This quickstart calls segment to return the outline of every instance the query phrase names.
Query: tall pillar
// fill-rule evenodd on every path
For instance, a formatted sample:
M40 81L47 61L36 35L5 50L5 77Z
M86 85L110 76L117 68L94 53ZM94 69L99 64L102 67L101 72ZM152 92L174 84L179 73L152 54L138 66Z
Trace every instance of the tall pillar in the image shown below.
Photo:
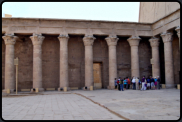
M141 39L142 38L131 36L133 37L131 37L128 39L126 40L129 42L131 49L131 77L135 76L133 77L139 77L140 78L139 62L139 58L138 49L139 43Z
M117 65L116 50L116 46L119 39L119 37L118 39L115 35L114 37L108 37L104 39L106 40L109 47L109 84L108 89L114 89L114 81L116 77L117 79Z
M161 36L163 40L164 44L164 48L165 62L165 78L166 88L173 88L174 86L174 75L173 62L172 47L172 39L173 41L172 37L172 33L162 33Z
M177 32L177 33L179 40L179 50L180 48L180 26L179 26L175 29Z
M42 87L42 44L45 37L41 35L35 34L29 38L32 40L33 46L33 88L38 89L38 91L44 91L44 89Z
M152 62L153 60L152 65L152 76L155 77L160 76L160 67L159 52L159 38L151 37L153 38L149 39L150 44L152 48Z
M85 86L88 88L86 89L93 90L89 88L92 87L93 87L93 45L94 41L96 38L91 35L87 35L89 36L85 36L83 39L83 40L85 47Z
M60 85L58 89L58 92L62 87L62 89L66 88L67 89L69 85L68 80L68 42L69 36L67 35L59 35L58 40L59 38L60 44L60 82L59 80L60 84L58 85Z
M14 74L14 44L16 43L16 39L19 37L12 35L8 34L2 37L4 39L6 47L5 58L5 90L4 88L3 92L7 92L7 89L10 89L10 92L14 92L15 87Z

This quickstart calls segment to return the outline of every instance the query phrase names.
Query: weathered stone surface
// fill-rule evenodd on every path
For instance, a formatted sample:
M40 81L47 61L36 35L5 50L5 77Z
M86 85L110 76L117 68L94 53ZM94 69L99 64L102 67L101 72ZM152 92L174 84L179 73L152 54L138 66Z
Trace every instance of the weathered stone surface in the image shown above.
M39 88L40 92L43 88L42 87L42 43L45 37L40 35L34 34L34 35L30 37L32 41L33 45L33 88Z
M159 52L159 38L151 37L153 38L149 39L150 44L152 48L152 58L153 62L152 67L152 76L157 78L157 76L160 76L160 67Z
M13 35L9 35L5 34L6 35L2 37L4 40L6 46L5 59L5 87L4 91L5 93L7 89L10 89L10 92L14 92L13 91L15 88L14 80L15 82L14 75L14 44L15 44L18 37Z
M119 37L118 39L115 35L115 37L110 37L110 36L104 39L108 42L107 43L109 48L109 53L108 51L109 55L109 87L108 85L109 89L113 89L114 87L114 83L112 82L116 79L114 78L117 78L117 60L116 55L117 57L116 50L116 46L119 39Z
M83 40L85 47L85 85L89 90L90 86L93 86L93 43L96 38L91 35L89 36L85 36L83 39Z
M174 73L173 62L172 47L172 41L173 41L172 37L172 33L162 33L161 36L163 40L164 44L164 48L165 62L165 75L166 73L165 78L166 88L169 88L174 87Z
M129 42L131 49L131 77L140 77L139 64L139 56L138 49L139 43L141 39L141 38L133 36L128 39L126 40Z
M58 40L59 38L60 44L60 88L68 87L68 42L69 36L67 35L59 35Z

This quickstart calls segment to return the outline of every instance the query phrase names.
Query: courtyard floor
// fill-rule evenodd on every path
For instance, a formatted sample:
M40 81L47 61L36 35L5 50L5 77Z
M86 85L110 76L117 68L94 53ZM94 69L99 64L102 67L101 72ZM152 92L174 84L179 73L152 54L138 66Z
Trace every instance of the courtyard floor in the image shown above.
M123 91L113 90L101 89L99 90L88 91L80 90L74 90L66 92L51 91L47 91L36 94L30 94L27 92L19 92L18 95L13 94L8 96L2 95L2 118L5 120L178 120L180 117L180 90L174 89L149 90L144 91L136 90L127 90Z

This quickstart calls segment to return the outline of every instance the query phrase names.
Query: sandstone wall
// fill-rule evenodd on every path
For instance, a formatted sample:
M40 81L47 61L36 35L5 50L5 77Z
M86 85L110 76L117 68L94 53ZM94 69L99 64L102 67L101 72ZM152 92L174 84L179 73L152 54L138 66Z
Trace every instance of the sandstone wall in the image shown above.
M58 88L59 86L59 57L61 56L59 56L60 43L57 37L59 36L50 36L42 35L46 37L45 38L42 44L42 82L43 88Z
M30 40L29 36L18 36L20 40L17 40L14 46L15 46L14 58L18 57L19 58L18 73L18 90L23 89L31 89L33 84L33 47L31 39ZM16 68L14 68L15 73L16 72ZM16 75L15 76L16 78Z
M172 33L174 33L173 36L172 46L173 50L173 59L174 73L174 82L175 84L179 84L180 83L179 78L180 64L180 59L179 44L179 40L178 36L177 36L175 31Z
M2 41L2 89L6 88L4 87L5 75L5 44L3 38Z
M180 8L180 4L177 2L140 2L140 9L139 18L139 22L147 22L152 23L175 11Z
M145 77L152 76L152 66L150 60L152 57L152 50L150 45L149 38L144 38L144 37L140 40L139 47L139 59L140 75L140 80L144 75Z

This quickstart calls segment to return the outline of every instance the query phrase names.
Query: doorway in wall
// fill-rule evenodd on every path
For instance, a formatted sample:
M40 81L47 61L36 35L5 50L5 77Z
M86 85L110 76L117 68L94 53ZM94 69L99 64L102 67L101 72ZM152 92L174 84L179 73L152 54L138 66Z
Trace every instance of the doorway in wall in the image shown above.
M102 88L102 84L101 73L101 63L93 63L93 69L94 83L94 88L97 89L101 89Z

